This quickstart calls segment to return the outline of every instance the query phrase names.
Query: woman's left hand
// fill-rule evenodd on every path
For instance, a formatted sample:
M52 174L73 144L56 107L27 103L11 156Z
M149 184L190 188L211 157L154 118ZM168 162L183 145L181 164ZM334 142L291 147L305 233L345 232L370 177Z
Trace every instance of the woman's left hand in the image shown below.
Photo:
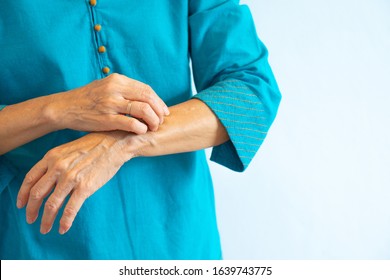
M125 145L121 139L120 134L112 133L91 133L81 138L52 149L28 172L20 189L17 200L17 207L22 208L26 205L26 219L29 224L34 223L37 218L44 199L49 196L44 206L44 210L41 222L40 230L42 234L48 233L51 229L55 219L67 196L70 196L69 200L64 209L60 222L59 234L64 234L69 230L79 210L86 199L94 193L113 177L122 165L132 157L124 151Z

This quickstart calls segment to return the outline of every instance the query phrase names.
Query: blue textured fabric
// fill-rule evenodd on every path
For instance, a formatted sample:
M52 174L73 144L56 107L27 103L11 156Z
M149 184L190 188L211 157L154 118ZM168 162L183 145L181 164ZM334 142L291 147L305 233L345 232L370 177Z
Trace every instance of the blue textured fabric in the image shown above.
M73 89L115 72L149 84L169 106L197 97L207 104L219 118L228 131L231 140L213 149L211 159L233 170L244 171L260 146L275 116L280 99L280 94L267 61L267 50L257 37L249 9L236 1L216 0L191 0L187 1L167 0L150 1L98 0L96 6L91 6L88 0L46 1L6 0L0 2L0 34L1 42L0 63L2 70L0 77L0 104L10 105L36 97ZM58 220L48 235L39 234L39 221L32 225L25 223L25 210L16 210L16 196L26 172L52 148L80 137L85 133L69 130L52 133L16 149L0 157L0 259L220 259L222 256L215 212L212 182L204 151L200 151L150 158L137 158L126 163L108 183L85 202L69 232L63 236L58 234ZM191 90L190 58L192 62L195 85L199 93L193 96ZM98 53L98 46L105 46L107 51ZM100 32L93 29L96 24L102 25ZM105 66L111 71L105 73Z

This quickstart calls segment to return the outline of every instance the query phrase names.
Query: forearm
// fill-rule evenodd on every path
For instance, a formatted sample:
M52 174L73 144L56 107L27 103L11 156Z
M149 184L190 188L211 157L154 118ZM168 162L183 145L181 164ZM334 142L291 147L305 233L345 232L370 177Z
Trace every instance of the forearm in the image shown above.
M143 134L149 129L153 131L157 130L165 115L169 114L169 110L159 96L147 85L119 74L113 74L103 79L94 81L84 86L71 90L33 99L17 104L8 106L0 111L0 154L3 154L15 148L40 137L55 130L70 129L84 131L110 131L121 130L138 134ZM124 115L131 113L135 118L129 118Z
M0 111L0 155L51 132L57 130L52 119L51 113L48 109L51 102L52 96L44 96L42 97L36 98L13 105L9 105Z
M215 146L219 145L227 141L229 138L225 129L219 120L207 105L198 99L193 99L170 108L171 115L167 117L157 132L148 132L144 135L129 135L125 136L125 142L127 146L127 151L130 156L129 158L136 156L144 156L149 157L193 151Z
M199 100L191 100L170 108L171 113L157 131L150 131L143 135L137 135L123 131L101 132L91 133L77 140L64 144L49 151L42 160L37 163L28 173L20 189L17 200L17 206L21 208L27 205L26 210L27 223L33 223L37 218L45 195L39 195L52 192L46 200L42 216L41 231L44 234L48 233L52 227L55 217L68 195L70 196L61 217L59 233L63 234L69 230L80 208L86 199L110 180L125 162L137 156L155 156L185 152L197 150L212 146L218 145L228 140L227 134L224 127L206 104ZM32 200L31 193L34 189L36 194Z

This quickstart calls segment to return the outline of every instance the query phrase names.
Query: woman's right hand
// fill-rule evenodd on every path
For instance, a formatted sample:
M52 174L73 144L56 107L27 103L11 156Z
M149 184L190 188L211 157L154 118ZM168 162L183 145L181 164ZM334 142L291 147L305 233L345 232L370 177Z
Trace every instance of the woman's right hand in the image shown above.
M55 94L49 107L50 113L59 129L64 129L66 128L83 131L104 131L121 130L141 134L145 133L149 129L155 132L162 123L165 116L169 114L168 108L158 95L147 85L119 74L113 74L103 79L94 81L85 86L61 93Z

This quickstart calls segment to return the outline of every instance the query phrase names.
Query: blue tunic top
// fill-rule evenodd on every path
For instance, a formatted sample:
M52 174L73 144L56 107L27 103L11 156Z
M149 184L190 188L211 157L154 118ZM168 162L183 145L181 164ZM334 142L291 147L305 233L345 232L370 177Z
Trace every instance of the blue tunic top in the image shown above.
M236 1L224 0L153 0L147 1L115 0L60 0L56 1L36 0L2 0L0 4L0 104L9 105L40 96L68 90L82 86L115 72L149 84L169 106L194 98L200 99L210 107L226 128L231 140L213 149L211 159L235 171L244 171L260 146L275 116L280 99L280 94L267 61L267 50L257 37L250 10ZM62 236L55 229L45 236L39 233L40 217L33 226L25 223L25 210L18 210L15 205L18 190L27 171L52 148L80 137L85 134L71 129L52 133L0 156L0 259L218 259L222 257L216 220L212 182L204 151L200 151L150 158L137 158L127 162L109 182L85 202L68 233ZM193 97L191 90L191 73L190 60L198 93ZM99 46L105 46L106 52L98 52ZM53 227L58 228L58 218Z

